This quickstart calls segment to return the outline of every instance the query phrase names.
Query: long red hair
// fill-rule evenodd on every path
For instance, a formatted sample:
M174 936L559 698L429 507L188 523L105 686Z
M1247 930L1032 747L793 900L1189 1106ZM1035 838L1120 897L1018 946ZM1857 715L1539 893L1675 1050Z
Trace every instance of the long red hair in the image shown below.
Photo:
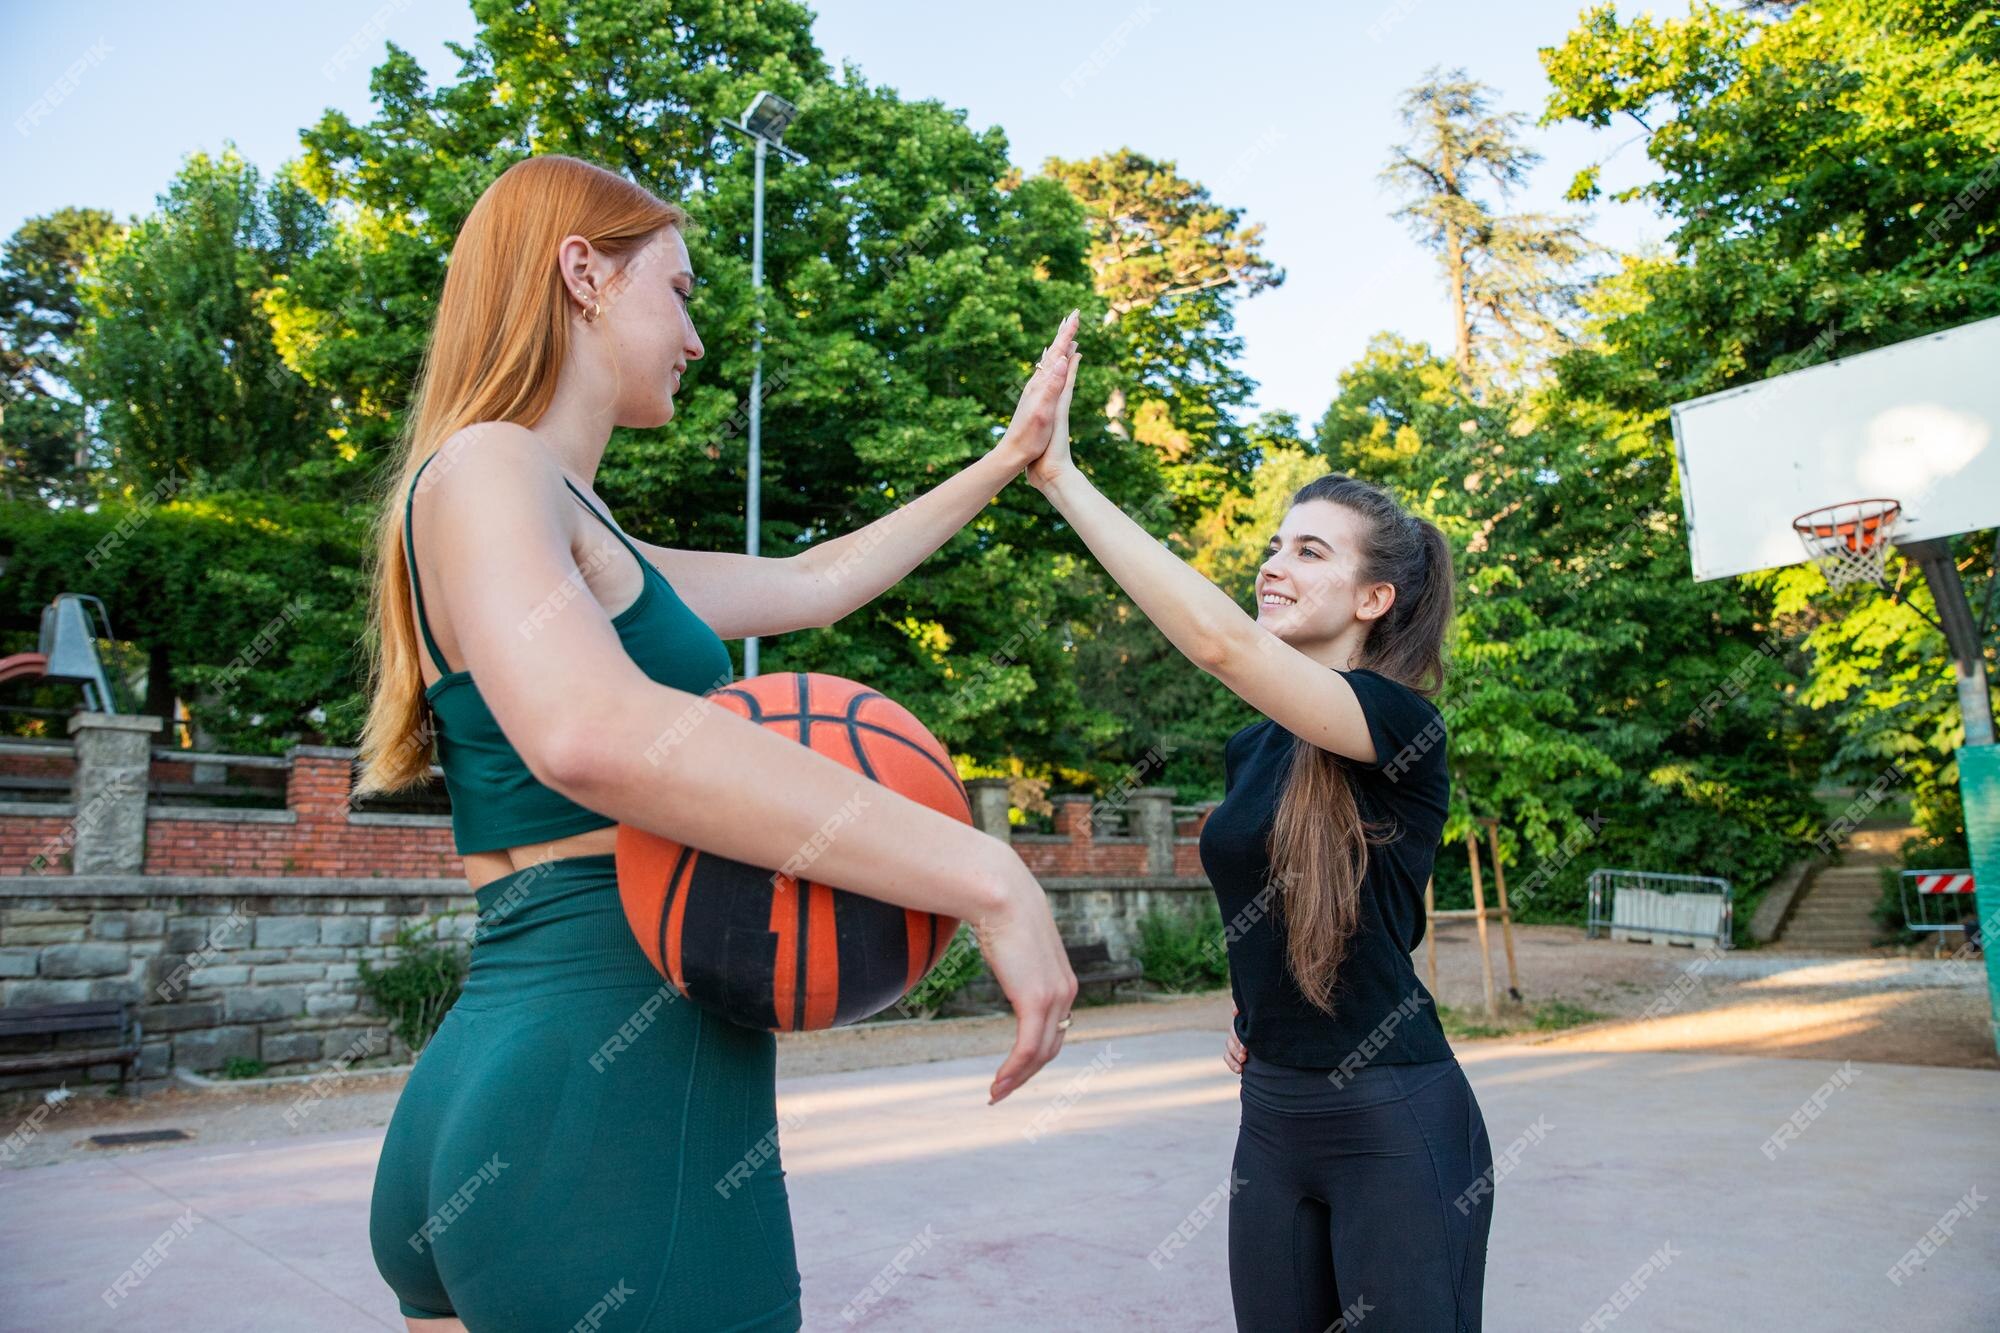
M359 748L362 764L354 795L393 792L428 779L434 733L425 703L404 536L403 507L416 471L452 435L470 424L504 421L532 427L549 408L569 348L571 299L556 266L560 240L574 233L617 260L634 253L661 228L686 225L686 212L609 170L576 158L553 154L528 158L504 170L484 191L456 235L428 344L401 436L400 465L389 469L377 501L370 614L370 705Z

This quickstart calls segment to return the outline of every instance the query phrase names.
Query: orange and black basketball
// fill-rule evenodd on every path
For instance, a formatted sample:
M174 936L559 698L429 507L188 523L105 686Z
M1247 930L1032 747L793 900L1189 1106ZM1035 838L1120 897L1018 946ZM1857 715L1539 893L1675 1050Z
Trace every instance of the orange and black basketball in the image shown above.
M616 845L617 876L625 914L647 956L681 994L744 1026L774 1031L821 1029L859 1021L896 1003L941 957L958 927L956 918L909 909L810 880L810 862L824 842L838 837L847 812L833 812L807 847L785 850L788 870L770 871L687 847L629 825L619 826ZM760 676L710 692L709 699L942 813L971 824L970 800L943 747L910 712L878 692L844 678L814 672Z

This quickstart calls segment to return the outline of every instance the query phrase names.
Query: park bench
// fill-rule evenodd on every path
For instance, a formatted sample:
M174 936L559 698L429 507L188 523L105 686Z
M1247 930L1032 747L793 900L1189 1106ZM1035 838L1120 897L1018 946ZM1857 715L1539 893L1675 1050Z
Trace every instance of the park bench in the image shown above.
M1143 976L1143 966L1135 960L1119 961L1111 959L1106 943L1099 941L1094 943L1066 945L1066 954L1079 983L1079 996L1100 992L1107 998L1115 997L1117 985L1138 980Z
M128 1069L140 1058L141 1028L127 1001L115 1000L0 1008L0 1042L11 1048L18 1039L50 1037L50 1048L34 1051L0 1050L0 1073L24 1073L63 1068L79 1068L114 1062L119 1065L119 1088L124 1092ZM114 1046L70 1047L55 1045L64 1033L110 1033Z

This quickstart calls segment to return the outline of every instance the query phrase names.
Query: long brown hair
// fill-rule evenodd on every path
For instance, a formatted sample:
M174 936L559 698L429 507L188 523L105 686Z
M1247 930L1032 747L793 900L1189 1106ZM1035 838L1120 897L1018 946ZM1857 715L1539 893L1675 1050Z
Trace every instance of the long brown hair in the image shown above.
M1363 821L1342 761L1332 753L1302 741L1295 741L1269 841L1269 854L1287 928L1289 969L1303 996L1318 1009L1331 1015L1337 975L1360 916L1360 886L1367 870L1370 844L1391 840L1392 830ZM1444 684L1443 642L1453 614L1453 567L1450 546L1436 525L1408 513L1382 488L1350 476L1331 474L1306 484L1292 496L1292 505L1319 499L1346 507L1364 521L1365 543L1355 577L1364 584L1388 582L1396 592L1389 612L1372 624L1356 664L1403 684L1428 698L1435 697Z
M552 154L528 158L507 168L485 189L456 236L426 352L402 429L398 465L390 467L377 503L369 626L374 640L369 679L370 707L359 748L363 765L354 795L393 792L428 778L434 733L425 707L403 527L403 504L416 471L454 433L471 424L504 421L531 427L548 409L570 347L570 298L556 266L556 252L563 237L576 233L613 259L626 259L662 228L686 226L686 212L609 170L573 157Z

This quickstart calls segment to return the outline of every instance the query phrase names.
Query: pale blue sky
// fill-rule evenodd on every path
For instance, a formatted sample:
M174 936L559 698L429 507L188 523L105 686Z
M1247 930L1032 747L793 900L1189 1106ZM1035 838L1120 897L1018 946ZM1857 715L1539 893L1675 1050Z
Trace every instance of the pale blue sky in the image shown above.
M1380 329L1447 346L1450 323L1434 263L1389 215L1395 204L1376 177L1401 129L1394 110L1400 93L1433 65L1462 65L1531 119L1527 139L1547 157L1517 208L1555 209L1574 170L1607 154L1606 185L1627 185L1650 170L1631 121L1597 134L1573 125L1534 129L1548 90L1536 49L1562 40L1582 0L1362 0L1358 3L1244 2L1221 8L1188 0L1017 0L1004 8L903 0L818 0L815 36L833 64L853 60L871 82L965 109L974 127L1001 126L1017 163L1031 171L1049 156L1082 157L1125 146L1171 160L1267 228L1266 254L1288 272L1285 284L1241 307L1246 369L1261 385L1258 403L1317 421L1332 396L1336 376ZM457 0L317 0L309 5L0 0L0 111L0 234L62 204L97 205L122 216L147 211L186 153L232 140L266 170L297 154L297 133L329 106L366 116L368 72L390 39L412 51L436 79L456 68L442 43L471 37L471 11ZM1639 206L1598 206L1592 235L1621 250L1664 237L1666 226Z

